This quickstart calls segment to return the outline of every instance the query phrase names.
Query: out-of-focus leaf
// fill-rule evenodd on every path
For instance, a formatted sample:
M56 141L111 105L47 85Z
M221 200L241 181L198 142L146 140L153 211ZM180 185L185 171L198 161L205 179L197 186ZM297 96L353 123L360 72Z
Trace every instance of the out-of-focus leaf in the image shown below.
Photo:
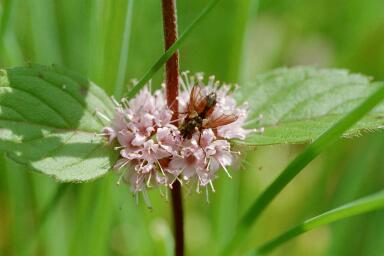
M375 91L380 83L372 83L369 78L358 74L350 74L347 70L329 69L320 69L308 67L298 67L296 68L282 68L260 75L254 82L246 84L235 91L239 100L245 100L249 102L250 108L249 127L264 126L266 131L262 134L252 134L244 141L238 142L255 145L284 144L304 143L311 142ZM359 136L362 132L375 130L384 127L384 103L373 110L354 126L345 133L344 137ZM260 124L256 120L261 113L263 117Z
M89 81L58 67L33 66L0 70L0 151L6 151L11 158L20 163L30 166L34 169L64 182L79 182L93 179L106 173L110 168L115 156L114 150L106 146L104 139L95 135L102 129L103 124L95 114L96 109L110 116L112 109L111 104L106 94L98 87Z

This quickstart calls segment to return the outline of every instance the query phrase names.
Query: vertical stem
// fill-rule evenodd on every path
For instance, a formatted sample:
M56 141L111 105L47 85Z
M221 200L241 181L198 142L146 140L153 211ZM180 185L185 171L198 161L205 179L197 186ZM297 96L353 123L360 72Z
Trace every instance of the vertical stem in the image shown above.
M178 82L179 64L178 57L179 59L178 50L172 56L166 63L166 89L167 101L173 112L173 119L177 119L178 113L178 104L177 100L179 83ZM176 11L176 7L175 0L162 0L163 22L164 31L165 47L165 52L177 39L177 28Z
M179 182L175 182L171 191L172 195L172 205L174 224L175 249L175 256L183 256L184 254L184 238L183 217L183 211L182 200L181 187Z
M167 103L173 112L173 120L178 119L178 102L177 98L178 94L179 86L178 76L179 72L178 51L177 50L166 63L166 91ZM175 250L175 255L180 256L184 255L184 241L183 218L183 211L181 189L180 183L176 182L175 183L171 191L172 195L172 205L174 224ZM177 28L176 5L175 0L162 0L163 21L165 45L165 52L177 39Z

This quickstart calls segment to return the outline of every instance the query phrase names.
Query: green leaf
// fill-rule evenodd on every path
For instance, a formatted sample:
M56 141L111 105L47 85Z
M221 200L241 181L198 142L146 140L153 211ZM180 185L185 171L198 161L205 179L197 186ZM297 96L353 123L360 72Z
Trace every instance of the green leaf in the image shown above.
M311 142L331 126L344 115L349 112L377 89L379 84L371 82L369 78L358 74L350 74L347 70L327 69L320 69L308 67L299 67L295 68L282 68L258 76L255 82L246 84L236 91L238 99L242 101L248 101L250 108L249 127L264 126L266 131L262 134L252 134L244 141L237 141L239 143L258 145L302 143ZM369 131L384 127L384 104L380 104L363 119L342 135L346 137L359 136L362 132ZM257 118L260 114L264 115L260 125L256 122Z
M232 239L226 246L221 255L230 255L233 251L244 239L253 224L272 201L283 189L294 178L317 156L334 142L351 127L355 124L382 102L384 98L384 84L381 84L381 86L377 86L376 90L350 112L344 116L323 133L288 165L282 172L258 197L252 204L238 224L237 230Z
M113 107L107 95L97 86L87 80L56 66L48 67L36 65L27 66L0 71L0 151L5 151L13 159L18 162L29 166L38 171L54 177L60 181L69 182L75 182L88 181L104 174L109 170L116 156L114 150L106 145L104 139L96 135L104 125L95 115L96 110L111 116Z
M303 233L311 230L315 228L321 227L330 223L347 218L357 215L362 214L373 211L379 209L384 208L384 191L379 192L344 205L339 207L307 220L300 224L292 228L268 242L264 244L257 249L254 254L259 255L265 254L271 251L283 243Z

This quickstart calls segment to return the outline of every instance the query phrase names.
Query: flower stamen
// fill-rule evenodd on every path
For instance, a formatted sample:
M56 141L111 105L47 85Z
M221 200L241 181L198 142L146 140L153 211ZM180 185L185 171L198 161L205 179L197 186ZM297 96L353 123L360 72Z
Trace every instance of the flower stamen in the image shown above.
M111 118L97 110L96 114L100 120L109 124L101 133L94 135L105 137L111 146L116 141L115 150L120 151L120 158L113 168L121 172L117 182L119 184L123 181L130 183L137 202L139 201L137 195L140 191L148 208L152 207L146 190L155 187L160 187L160 194L164 196L162 189L165 188L167 197L168 188L173 188L174 182L178 182L182 185L191 184L188 188L200 193L202 186L206 191L207 202L209 202L209 188L215 193L213 182L219 171L224 172L228 177L232 178L228 168L240 152L231 150L230 139L243 139L251 132L264 133L263 126L253 130L243 128L245 124L258 124L263 117L262 115L246 123L248 104L237 106L233 94L233 86L219 82L214 76L210 76L205 86L204 76L201 72L191 77L188 72L182 72L179 78L181 91L177 99L179 101L178 118L172 120L173 112L170 108L175 105L176 99L168 107L165 95L165 87L152 93L151 82L134 97L130 99L124 98L118 101L112 96L111 100L115 108L114 114Z

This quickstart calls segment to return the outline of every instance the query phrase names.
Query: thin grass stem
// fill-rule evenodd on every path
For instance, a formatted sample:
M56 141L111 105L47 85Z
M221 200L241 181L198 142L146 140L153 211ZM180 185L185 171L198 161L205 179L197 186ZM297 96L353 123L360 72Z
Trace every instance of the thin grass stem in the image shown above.
M331 210L307 220L290 229L278 236L262 245L253 252L254 255L263 255L270 252L282 244L304 233L313 229L321 227L328 224L354 216L366 213L383 208L384 208L384 190L352 202Z
M114 94L118 99L123 94L124 86L128 61L129 48L130 42L131 28L133 12L134 0L129 0L126 9L126 11L124 29L123 37L121 45L119 62L117 75L114 92Z
M164 64L175 52L182 44L191 32L208 14L221 0L212 0L203 10L192 22L181 35L165 52L158 60L144 75L136 85L128 92L127 97L130 98L134 96L153 76Z
M342 135L347 130L384 99L384 87L382 83L377 87L380 88L348 114L342 118L330 128L323 133L287 166L279 176L274 181L254 202L240 221L238 225L236 233L233 235L233 239L228 244L223 251L222 255L230 255L239 246L254 223L265 209L272 201L294 177L295 177L316 157L326 148L339 139Z

